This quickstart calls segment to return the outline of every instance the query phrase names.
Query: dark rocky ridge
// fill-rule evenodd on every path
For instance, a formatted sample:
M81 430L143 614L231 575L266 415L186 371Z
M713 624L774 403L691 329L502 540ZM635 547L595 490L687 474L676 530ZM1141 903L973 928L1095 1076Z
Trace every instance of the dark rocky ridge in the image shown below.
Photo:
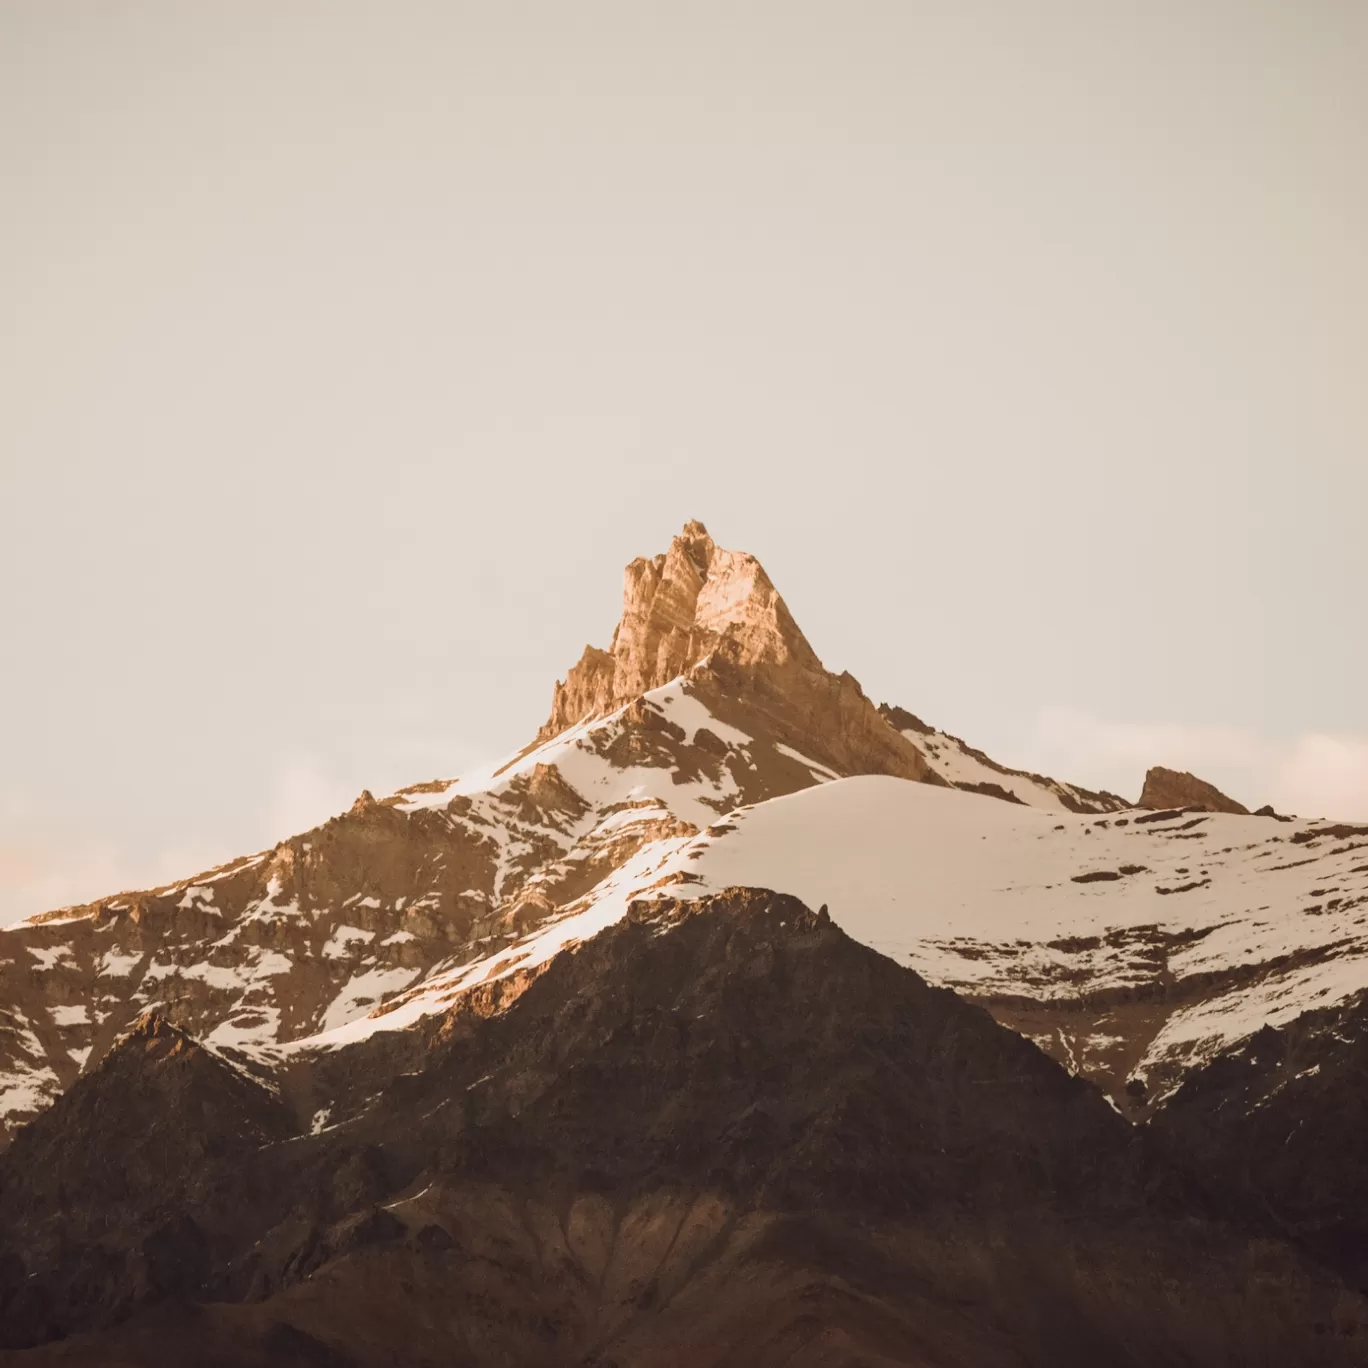
M1200 1185L1215 1205L1233 1216L1256 1209L1277 1230L1341 1271L1359 1289L1368 1292L1368 1068L1368 994L1359 994L1342 1005L1302 1015L1283 1029L1265 1028L1190 1077L1149 1126L1164 1151Z
M288 1105L302 1075L277 1096L160 1021L147 1020L0 1155L0 1322L13 1345L67 1333L77 1337L4 1357L13 1363L619 1364L1008 1365L1361 1363L1368 1340L1368 1305L1257 1222L1234 1226L1098 1094L985 1013L855 942L792 898L739 889L700 903L650 904L506 993L491 1016L469 1001L444 1020L405 1074L376 1046L341 1052L319 1066L352 1074L353 1107L316 1135L303 1134Z

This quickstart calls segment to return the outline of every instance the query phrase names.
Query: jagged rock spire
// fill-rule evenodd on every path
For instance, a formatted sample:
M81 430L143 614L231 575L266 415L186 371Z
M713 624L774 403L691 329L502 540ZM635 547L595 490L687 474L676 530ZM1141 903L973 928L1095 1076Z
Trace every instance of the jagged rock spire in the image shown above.
M718 548L702 523L692 519L662 555L634 560L625 569L622 616L607 652L589 645L564 682L556 684L551 715L540 735L549 738L584 718L606 713L688 671L721 648L735 665L792 665L818 672L823 667L760 563L750 554Z

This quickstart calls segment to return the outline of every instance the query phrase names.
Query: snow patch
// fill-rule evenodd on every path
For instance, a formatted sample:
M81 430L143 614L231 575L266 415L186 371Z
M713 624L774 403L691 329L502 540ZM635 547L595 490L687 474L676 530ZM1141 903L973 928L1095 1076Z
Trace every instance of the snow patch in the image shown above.
M322 1032L333 1031L346 1026L359 1016L379 1005L383 999L408 987L422 971L410 968L385 968L377 967L354 976L334 998L325 1011L319 1026Z
M61 945L50 947L43 947L30 944L25 947L31 956L36 960L43 971L47 971L55 968L64 960L71 960L74 964L74 955L69 945Z
M128 977L144 957L140 954L120 954L114 951L109 951L103 957L97 977L110 977L119 978Z
M339 924L335 929L332 935L322 949L322 956L327 959L341 959L350 957L350 947L357 944L367 944L375 938L376 932L345 924Z

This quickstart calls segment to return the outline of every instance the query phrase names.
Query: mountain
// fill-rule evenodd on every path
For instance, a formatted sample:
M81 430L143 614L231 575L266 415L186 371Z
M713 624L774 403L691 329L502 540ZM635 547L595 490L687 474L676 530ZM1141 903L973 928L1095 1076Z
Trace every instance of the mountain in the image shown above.
M279 1136L292 1087L272 1097L156 1019L147 1019L0 1157L0 1223L16 1249L0 1298L0 1322L15 1347L60 1334L65 1340L9 1358L12 1363L437 1364L617 1365L836 1364L1009 1365L1358 1363L1368 1331L1368 1301L1290 1245L1222 1223L1195 1206L1182 1176L1095 1091L985 1013L845 936L824 912L758 889L639 903L610 930L557 959L499 1012L453 1012L428 1047L421 1069L392 1076L349 1120Z
M622 620L609 653L590 650L555 690L552 715L537 740L511 761L458 781L421 783L381 801L363 793L349 812L273 848L178 883L36 917L0 935L0 1121L10 1127L44 1108L143 1011L158 1005L212 1047L248 1048L296 1041L344 1026L414 984L446 985L454 968L484 956L576 905L643 851L662 851L733 810L841 775L872 773L940 783L924 754L886 723L851 676L825 672L757 561L716 547L701 525L692 522L664 555L627 567Z
M1359 1153L1368 967L1368 826L1251 813L1194 775L1152 768L1138 803L1004 765L824 667L760 564L689 523L665 553L627 567L621 619L608 649L588 648L553 691L550 716L526 748L483 771L359 799L323 825L193 878L35 917L0 933L0 1115L13 1142L0 1156L0 1322L19 1362L516 1363L1304 1363L1360 1362L1368 1275L1368 1183Z
M1143 797L1177 796L1178 806L1138 812L1119 797L1007 767L895 706L874 707L851 675L827 672L757 560L720 548L695 521L662 554L627 567L621 620L608 651L590 647L554 690L550 717L530 745L509 761L457 780L424 782L379 800L363 793L349 812L263 852L174 884L40 916L0 933L0 1121L11 1129L49 1104L143 1012L157 1007L211 1048L266 1059L403 1026L446 1009L475 983L547 957L615 920L634 896L754 881L828 904L846 929L981 1003L1071 1068L1099 1082L1128 1114L1145 1116L1196 1067L1269 1022L1279 1024L1368 987L1362 903L1368 888L1355 827L1253 818L1195 777L1151 769Z

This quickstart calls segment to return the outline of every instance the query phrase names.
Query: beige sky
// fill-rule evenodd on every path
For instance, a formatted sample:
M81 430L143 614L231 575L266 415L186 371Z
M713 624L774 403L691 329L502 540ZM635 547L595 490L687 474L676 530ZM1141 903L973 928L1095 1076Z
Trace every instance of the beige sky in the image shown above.
M447 773L522 743L545 717L553 679L614 623L622 563L661 548L688 516L762 558L825 662L1006 760L1134 794L1147 762L1192 766L1249 802L1368 817L1368 256L1368 8L1357 0L898 4L369 4L8 0L0 25L0 920L188 871L306 827L357 793Z

